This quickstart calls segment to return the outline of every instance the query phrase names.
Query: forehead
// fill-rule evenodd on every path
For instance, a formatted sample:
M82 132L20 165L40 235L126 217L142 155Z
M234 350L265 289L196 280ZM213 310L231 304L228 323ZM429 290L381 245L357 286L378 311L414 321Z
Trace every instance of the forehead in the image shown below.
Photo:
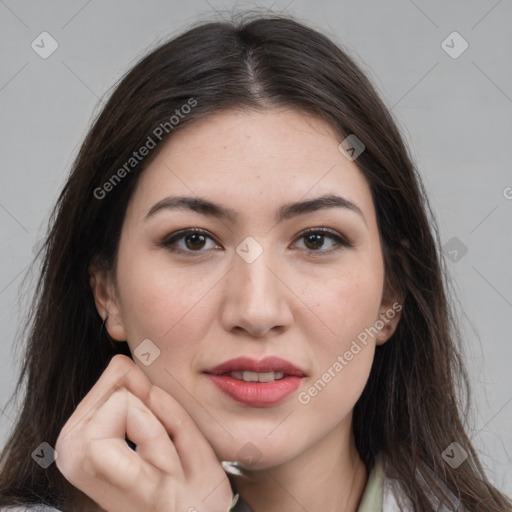
M260 111L226 111L195 122L172 135L142 175L132 201L140 215L144 215L152 205L167 195L185 194L206 197L248 215L261 214L261 209L271 208L272 212L286 202L310 199L325 194L341 195L359 206L368 219L374 216L373 202L367 180L354 162L349 160L338 148L342 138L323 120L305 113L289 109Z

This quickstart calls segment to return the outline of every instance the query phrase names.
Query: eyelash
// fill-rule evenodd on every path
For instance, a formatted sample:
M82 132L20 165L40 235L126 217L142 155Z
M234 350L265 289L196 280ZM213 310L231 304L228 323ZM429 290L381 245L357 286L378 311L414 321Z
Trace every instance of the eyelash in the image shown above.
M320 234L334 240L338 243L338 246L332 249L324 251L318 250L314 251L305 249L308 256L319 257L327 256L345 247L353 247L353 245L336 233L324 228L311 228L304 231L297 236L296 240L298 240L312 234ZM182 254L189 254L206 252L202 250L197 251L177 249L172 246L178 241L190 235L195 234L203 235L215 241L206 231L197 228L193 228L171 234L162 241L160 245L164 247L171 252Z

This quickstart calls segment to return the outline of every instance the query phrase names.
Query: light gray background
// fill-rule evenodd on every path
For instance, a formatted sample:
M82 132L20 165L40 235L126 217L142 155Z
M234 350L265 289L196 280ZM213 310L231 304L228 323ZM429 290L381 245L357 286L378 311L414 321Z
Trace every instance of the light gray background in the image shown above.
M280 0L257 3L236 3L211 0L177 1L28 1L0 0L0 139L1 143L0 204L0 303L2 334L0 345L0 408L6 403L13 389L20 359L12 341L20 321L19 286L72 161L104 94L131 65L160 39L170 38L198 19L206 19L212 12L261 6L291 13L344 45L367 72L398 121L425 182L440 228L443 245L456 236L468 251L457 263L447 259L462 304L460 314L467 341L467 360L473 384L475 408L469 430L494 484L512 496L512 341L510 323L512 312L511 232L512 194L511 153L512 117L512 0L453 1L371 0ZM60 46L48 59L42 59L30 46L43 30L49 32ZM455 60L446 53L440 44L455 30L470 44L467 50ZM4 445L14 412L9 409L0 419L0 442Z

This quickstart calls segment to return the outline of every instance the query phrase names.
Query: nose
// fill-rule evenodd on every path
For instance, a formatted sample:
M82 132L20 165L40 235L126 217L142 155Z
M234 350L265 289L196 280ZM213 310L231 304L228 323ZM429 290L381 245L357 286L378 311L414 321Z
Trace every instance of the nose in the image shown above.
M267 337L269 332L281 333L293 322L293 316L290 307L290 301L293 294L283 276L275 259L271 258L271 250L267 248L255 260L250 263L236 253L234 254L233 267L226 277L225 297L221 309L221 320L225 329L230 332L245 332L254 337Z

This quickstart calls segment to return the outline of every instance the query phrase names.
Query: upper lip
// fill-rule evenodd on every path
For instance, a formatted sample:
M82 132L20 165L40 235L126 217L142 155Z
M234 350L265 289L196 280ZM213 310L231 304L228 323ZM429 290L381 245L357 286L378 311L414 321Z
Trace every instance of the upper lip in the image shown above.
M229 373L233 371L248 371L260 373L273 371L277 372L281 372L285 375L304 377L305 373L299 368L290 362L276 356L267 356L259 360L253 359L248 357L242 356L224 362L210 369L205 371L205 373L216 375L220 375Z

